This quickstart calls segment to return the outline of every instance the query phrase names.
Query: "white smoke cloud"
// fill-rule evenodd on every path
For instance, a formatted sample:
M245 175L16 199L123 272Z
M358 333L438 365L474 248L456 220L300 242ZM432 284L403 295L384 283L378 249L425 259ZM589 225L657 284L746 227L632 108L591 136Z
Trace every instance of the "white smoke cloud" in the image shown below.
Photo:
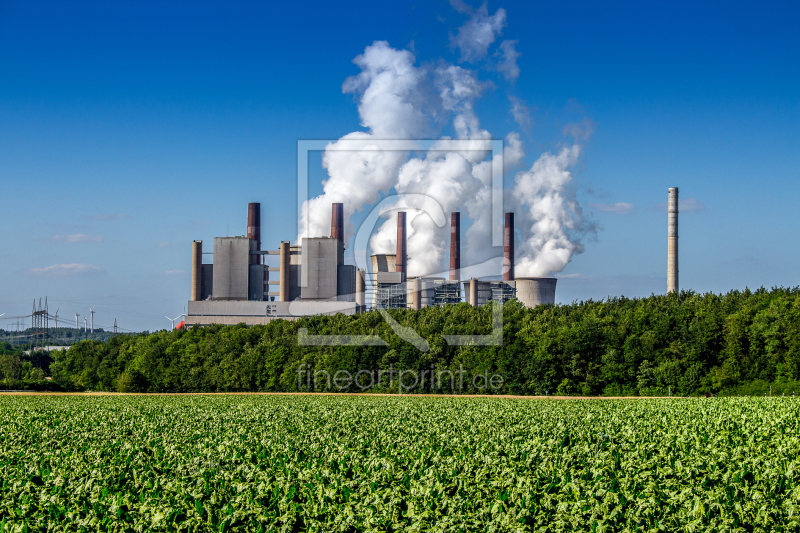
M505 170L508 170L518 165L522 160L524 156L524 152L522 142L520 136L517 132L512 132L507 136L504 148L504 160Z
M483 187L472 196L465 200L464 205L468 218L473 220L472 225L467 229L465 237L462 241L462 264L466 265L483 263L493 257L497 256L500 251L492 247L492 232L491 217L492 213L490 207L492 200L491 182L492 176L492 160L486 160L475 165L472 174L482 181ZM506 172L521 164L525 154L519 133L512 132L507 135L503 153L503 167Z
M570 123L565 125L562 132L564 136L571 136L577 140L587 141L593 134L596 130L597 125L594 121L588 118L584 118L581 122L575 123Z
M346 234L352 234L353 228L349 215L376 201L381 192L386 192L396 183L399 167L408 157L407 151L376 150L375 140L420 138L430 129L430 122L424 113L427 103L427 74L425 70L415 66L415 59L411 51L392 49L386 41L376 41L353 61L363 72L344 80L343 91L360 95L358 107L362 127L368 128L368 132L352 132L341 139L348 141L347 150L341 150L340 143L331 143L323 155L322 162L330 177L323 183L324 194L306 202L302 213L298 239L306 235L313 237L329 235L331 203L343 202L346 215Z
M434 75L434 85L441 100L441 105L444 111L454 113L453 124L457 138L466 140L475 139L491 139L489 132L480 128L479 120L474 111L474 103L482 94L484 87L478 80L475 72L453 65L444 65L436 69ZM477 154L467 154L470 159L477 160L483 159L485 155ZM478 146L484 143L474 143Z
M458 12L469 14L470 18L464 25L459 28L457 34L450 36L450 48L458 48L460 52L460 62L472 62L482 59L487 55L489 47L495 42L497 36L502 30L506 23L506 11L502 8L497 10L495 14L490 16L485 3L479 9L474 9L462 2L450 2Z
M459 210L482 190L490 186L491 168L486 165L487 154L483 140L491 138L489 132L481 128L478 118L474 111L474 103L480 96L484 88L473 71L447 64L437 67L434 73L434 85L441 103L442 110L453 115L453 125L457 139L471 141L474 148L455 152L440 151L441 143L437 143L421 158L412 158L401 167L395 189L400 194L417 193L436 199L446 213ZM408 226L407 235L408 271L410 276L426 275L441 270L445 250L448 249L449 227L438 228L428 214L411 208L407 215ZM396 217L390 217L383 223L370 243L372 248L378 253L392 253L396 245Z
M577 200L571 169L577 164L582 150L580 145L563 148L556 154L549 152L542 155L529 170L518 173L515 177L513 192L513 201L516 205L515 225L522 233L521 243L516 249L515 264L515 276L520 277L548 277L563 270L574 254L583 252L581 237L596 231L595 227L584 219L581 207Z
M446 213L460 210L467 200L486 187L479 178L473 175L473 163L461 152L428 151L425 158L412 158L402 166L396 188L399 194L413 193L422 194L435 199ZM428 214L415 209L413 203L407 210L407 235L408 273L412 276L426 275L439 271L444 258L444 251L448 248L449 227L438 228ZM370 242L371 247L378 253L394 253L396 246L396 216L392 216L385 221Z
M445 212L462 211L462 225L467 229L463 239L462 265L477 264L503 253L492 245L492 158L485 145L492 135L482 127L474 106L491 84L480 80L476 71L442 61L417 66L413 52L395 49L383 41L376 41L353 61L362 71L346 79L341 89L356 96L361 125L367 130L350 133L327 147L321 161L329 176L323 183L323 194L304 203L298 237L329 235L331 202L344 203L346 238L355 232L350 216L394 190L398 194L422 194L437 201ZM517 212L516 227L522 244L517 247L517 276L546 276L561 271L576 253L582 252L581 238L595 230L584 218L573 187L571 170L581 156L581 146L577 145L542 155L530 169L517 173L513 189L506 191L506 210ZM370 238L369 245L373 253L394 253L396 249L396 211L401 209L407 212L408 275L421 276L445 270L450 234L448 224L441 228L412 200L399 200ZM469 15L469 19L451 39L451 46L460 49L462 63L483 58L505 24L505 11L500 9L490 17L485 4L477 10L457 0L450 1L456 10ZM442 147L451 138L445 137L421 156L404 149L386 150L386 141L429 137L449 124L456 139L469 142L470 149L449 150ZM509 133L502 156L506 172L520 165L526 155L519 133ZM516 40L501 43L504 64L484 67L490 72L500 71L510 79L518 77ZM529 111L521 99L510 97L512 115L523 128L530 125ZM566 132L584 139L591 133L583 123Z
M426 128L426 118L424 114L425 95L422 90L425 77L425 71L414 66L415 58L411 51L394 49L385 41L377 41L365 49L364 53L356 57L353 62L362 69L362 73L347 78L342 86L343 92L361 95L358 107L362 126L368 129L377 138L383 139L396 138L413 138Z
M512 81L512 82L517 80L520 74L520 69L517 64L517 60L521 54L515 50L515 45L519 42L515 40L506 40L501 43L500 47L502 54L498 67L499 72L502 73L506 80Z
M530 116L530 110L520 98L513 96L509 96L509 101L511 102L512 106L509 112L513 117L514 121L524 129L530 128L532 124L532 120Z

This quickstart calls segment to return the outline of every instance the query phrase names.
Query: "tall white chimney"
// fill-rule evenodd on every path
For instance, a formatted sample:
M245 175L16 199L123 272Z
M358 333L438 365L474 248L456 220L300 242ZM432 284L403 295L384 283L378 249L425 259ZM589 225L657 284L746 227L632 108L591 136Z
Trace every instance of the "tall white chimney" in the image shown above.
M676 187L669 188L668 212L668 266L667 293L679 291L678 242L678 225L679 203L679 189Z

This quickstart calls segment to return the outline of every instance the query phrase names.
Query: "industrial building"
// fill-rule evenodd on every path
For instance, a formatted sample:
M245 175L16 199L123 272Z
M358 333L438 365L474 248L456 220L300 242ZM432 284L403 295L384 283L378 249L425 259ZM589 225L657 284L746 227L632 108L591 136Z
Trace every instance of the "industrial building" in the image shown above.
M514 214L505 213L503 281L461 280L460 244L460 212L451 212L450 269L448 279L436 277L407 278L407 225L405 212L397 213L397 248L395 254L376 254L371 257L371 272L357 270L355 266L344 264L344 220L343 203L331 204L331 236L303 238L299 246L282 240L278 250L261 250L260 204L251 202L248 206L247 235L213 238L213 252L203 252L203 241L193 241L191 295L185 320L186 326L218 324L263 324L275 319L294 319L301 316L333 314L354 314L367 310L367 294L371 295L369 308L410 309L457 304L465 301L476 307L492 301L505 302L514 297L528 307L555 302L556 278L514 278ZM268 255L278 256L278 267L266 266ZM212 263L203 263L203 255L213 255Z
M356 268L344 263L343 220L342 204L334 204L332 216L334 221L330 237L302 239L302 246L293 246L287 241L281 242L278 250L261 250L260 203L251 203L248 207L247 236L214 237L212 264L203 264L203 241L194 241L192 251L192 292L185 321L187 326L218 324L262 324L277 318L291 319L301 316L342 313L353 314L358 311L355 300L356 288ZM264 258L269 255L279 256L279 267L268 267Z

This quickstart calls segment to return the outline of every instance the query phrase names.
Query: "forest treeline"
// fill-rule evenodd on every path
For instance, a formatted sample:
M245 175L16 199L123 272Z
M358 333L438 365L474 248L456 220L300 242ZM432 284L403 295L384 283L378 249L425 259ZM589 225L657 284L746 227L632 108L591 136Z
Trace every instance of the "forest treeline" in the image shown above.
M404 392L588 395L694 395L706 393L739 394L800 394L800 288L733 292L723 295L686 292L635 299L620 298L526 309L514 300L504 305L501 346L449 346L445 335L490 335L492 328L492 305L474 308L466 304L413 311L390 311L391 317L404 327L411 328L427 341L429 349L423 352L396 335L381 314L375 311L355 316L308 317L297 321L275 321L263 326L217 326L116 337L106 341L84 341L54 355L46 370L53 385L64 389L137 392L298 391L308 390L398 392L397 374L376 384L368 371L429 371L428 379L411 388L408 380ZM299 329L307 329L310 335L379 335L386 346L312 346L298 344ZM482 389L472 376L502 376L502 385L491 390ZM466 371L467 379L460 383L446 377ZM443 380L429 379L436 372ZM335 379L347 375L354 379Z

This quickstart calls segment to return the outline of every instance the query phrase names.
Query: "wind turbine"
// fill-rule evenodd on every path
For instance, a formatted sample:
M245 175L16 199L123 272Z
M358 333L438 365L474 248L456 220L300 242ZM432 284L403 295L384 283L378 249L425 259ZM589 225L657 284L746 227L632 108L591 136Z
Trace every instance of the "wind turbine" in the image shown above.
M91 319L91 331L93 334L93 316L95 312L94 310L94 306L90 309Z
M176 329L175 328L175 321L179 319L180 318L186 316L183 314L173 318L171 318L167 316L165 316L166 319L171 321L172 325L172 330Z
M60 308L58 308L54 315L55 321L55 328L58 328L58 310L59 312ZM1 314L0 316L2 316Z
M80 316L76 311L75 316L75 320L76 320L75 324L76 324L75 328L78 329L79 329L79 325L78 318Z

